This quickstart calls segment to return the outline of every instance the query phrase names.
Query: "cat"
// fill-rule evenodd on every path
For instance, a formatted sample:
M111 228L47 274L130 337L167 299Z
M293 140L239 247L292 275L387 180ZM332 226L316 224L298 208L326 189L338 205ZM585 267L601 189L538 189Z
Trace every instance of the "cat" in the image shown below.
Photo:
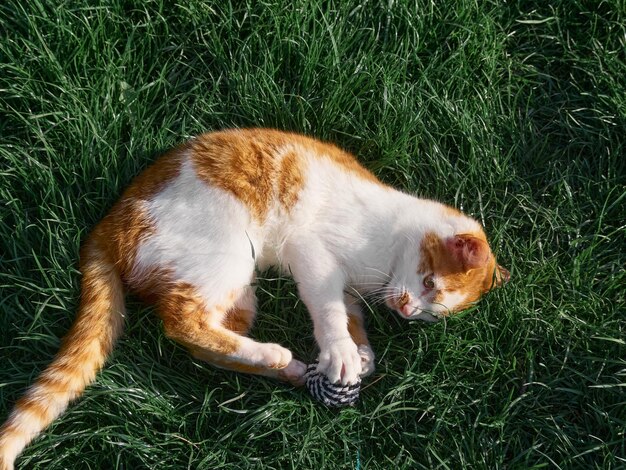
M300 295L313 320L315 338L320 350L318 369L336 383L351 384L374 371L374 355L367 337L359 300L374 295L403 318L435 321L472 305L482 294L509 279L509 272L497 264L480 224L453 208L431 200L417 198L386 186L341 148L301 135L266 129L235 129L203 134L165 154L138 176L84 242L80 256L82 283L78 315L53 361L15 406L0 431L0 470L12 469L16 456L92 382L122 331L125 316L124 293L129 290L155 306L166 335L186 347L194 357L223 368L267 376L301 386L306 366L281 345L257 342L247 336L256 315L255 272L274 266L293 276Z

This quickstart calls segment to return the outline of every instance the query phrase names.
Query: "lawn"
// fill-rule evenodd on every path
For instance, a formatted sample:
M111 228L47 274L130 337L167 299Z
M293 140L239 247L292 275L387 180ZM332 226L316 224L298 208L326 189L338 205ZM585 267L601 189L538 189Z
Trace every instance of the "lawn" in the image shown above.
M463 314L436 325L404 321L383 308L372 308L368 316L370 338L378 357L376 374L365 382L358 406L340 411L325 409L303 391L267 379L221 371L194 360L166 337L151 310L130 297L126 331L96 383L17 460L20 469L214 469L427 469L626 468L626 3L622 0L597 1L557 0L549 2L451 0L420 1L121 1L79 3L7 0L0 11L0 420L51 359L74 316L79 292L78 249L89 230L101 219L131 179L167 148L200 132L228 127L265 126L298 131L332 141L349 150L385 182L403 190L444 201L471 214L484 224L501 263L511 269L512 281ZM316 357L309 318L290 280L269 272L260 283L260 319L252 335L285 344L306 361Z

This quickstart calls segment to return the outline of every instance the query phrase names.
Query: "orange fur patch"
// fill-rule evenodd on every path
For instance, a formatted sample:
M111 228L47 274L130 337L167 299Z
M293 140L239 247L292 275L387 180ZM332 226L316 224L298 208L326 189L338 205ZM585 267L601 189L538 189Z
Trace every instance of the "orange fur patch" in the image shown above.
M263 222L271 206L276 199L287 211L297 202L299 193L304 185L305 175L304 161L294 149L283 156L279 155L282 149L291 144L304 150L310 150L312 155L330 160L347 172L365 180L381 185L383 184L350 154L332 144L323 142L301 135L267 129L236 129L201 135L191 142L192 158L198 177L210 185L222 188L233 195L250 209L252 215L258 222Z
M220 324L225 312L214 307L207 306L197 295L193 286L189 283L179 282L163 291L157 301L158 312L163 321L165 331L168 336L187 347L191 349L202 348L218 354L227 355L232 354L238 350L240 342L236 335L221 328L211 325Z
M443 209L446 214L453 217L461 217L465 215L460 211L452 206L444 205Z
M30 419L35 418L42 424L46 425L54 419L47 405L43 402L34 397L25 394L16 404L16 409L30 413Z
M457 311L466 308L479 299L481 295L491 289L495 263L495 257L490 253L487 261L483 267L468 270L464 270L461 262L453 256L443 240L431 232L424 235L420 246L421 260L417 271L421 273L432 273L443 282L445 288L434 293L433 302L440 302L443 298L444 291L462 293L465 297L464 303L454 309ZM477 233L472 235L482 240L486 240L484 233Z
M268 375L268 369L264 367L245 364L238 362L226 359L222 357L203 357L201 352L196 357L201 360L205 360L218 367L238 372L254 374L259 375Z
M251 311L247 310L232 308L226 314L222 322L223 326L228 329L241 335L247 335L254 321L255 313Z
M191 142L192 158L198 177L209 185L221 188L231 193L250 209L254 218L260 222L264 220L274 197L274 181L277 173L275 152L277 147L283 141L271 131L265 135L261 132L232 130L201 135Z
M133 266L137 249L142 240L153 233L153 226L149 216L143 208L143 202L148 200L160 191L164 185L179 174L183 154L188 148L189 144L183 144L167 152L135 178L109 213L93 231L91 237L99 240L102 246L107 246L111 256L120 272L121 276L127 281Z
M106 355L110 352L113 346L113 342L121 332L123 325L123 316L124 308L123 287L117 271L109 261L104 261L108 257L103 246L99 244L97 239L93 238L86 241L81 251L80 269L83 275L82 282L81 297L76 320L62 341L57 357L70 356L78 364L93 363L100 369Z
M290 210L297 202L305 181L303 163L298 157L295 152L288 152L283 158L280 164L278 179L278 197L281 204L286 210Z
M353 340L357 346L362 345L369 345L369 341L367 335L362 319L355 315L348 314L348 330Z

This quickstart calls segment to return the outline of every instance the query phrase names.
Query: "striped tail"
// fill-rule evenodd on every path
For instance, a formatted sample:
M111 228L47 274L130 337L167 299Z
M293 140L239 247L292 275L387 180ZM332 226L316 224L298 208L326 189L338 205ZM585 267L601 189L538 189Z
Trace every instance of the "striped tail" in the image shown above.
M66 409L70 401L81 395L87 385L93 381L97 372L101 369L116 340L122 332L124 313L124 293L121 279L113 263L99 244L95 233L85 244L81 253L82 288L81 297L77 319L62 341L61 348L49 366L37 380L17 402L7 420L0 429L0 470L13 470L14 461L24 448L32 440Z

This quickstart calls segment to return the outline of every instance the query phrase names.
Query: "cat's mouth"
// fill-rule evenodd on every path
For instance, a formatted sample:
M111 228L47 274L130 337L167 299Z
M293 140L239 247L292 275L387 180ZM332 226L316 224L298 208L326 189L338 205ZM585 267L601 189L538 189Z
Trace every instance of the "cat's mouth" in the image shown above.
M405 292L397 296L392 296L385 298L385 303L387 307L399 313L403 318L408 318L414 313L411 308L409 300L410 300L408 293Z
M406 319L415 320L413 319L422 320L428 322L438 322L442 317L442 315L432 312L423 309L412 305L411 298L407 292L403 292L401 295L389 298L385 300L386 305L391 309L397 312L402 318Z

